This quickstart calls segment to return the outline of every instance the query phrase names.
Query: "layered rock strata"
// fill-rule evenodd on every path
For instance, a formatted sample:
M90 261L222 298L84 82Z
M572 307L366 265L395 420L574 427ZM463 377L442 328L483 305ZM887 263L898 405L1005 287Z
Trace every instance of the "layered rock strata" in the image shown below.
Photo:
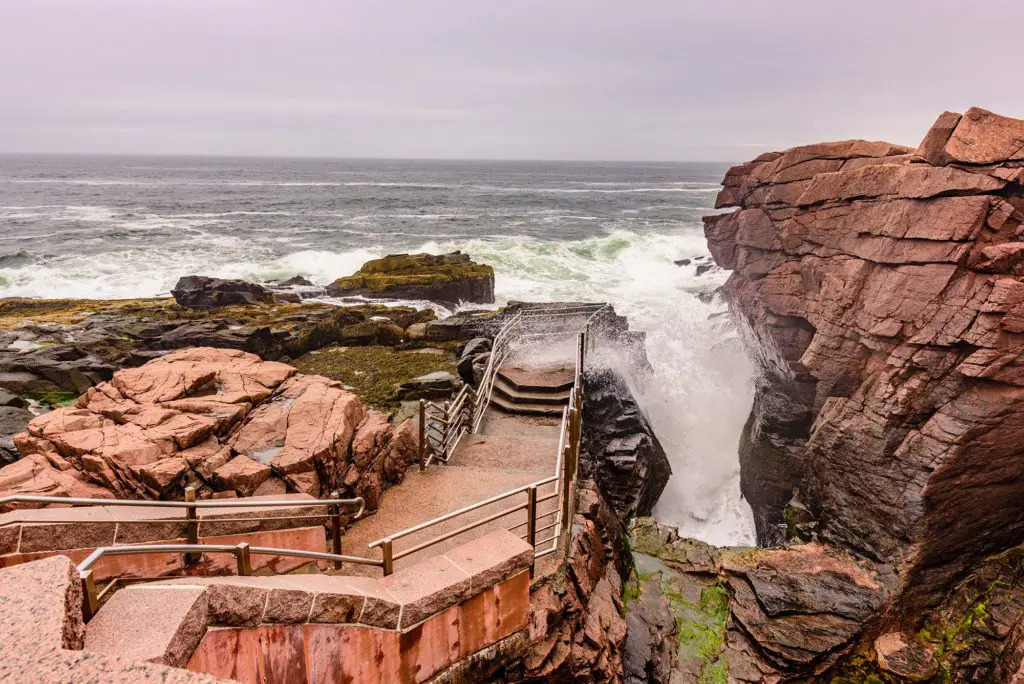
M765 373L741 446L743 492L755 509L761 542L777 541L785 521L870 559L893 565L905 586L889 613L892 622L915 623L975 560L1024 541L1024 471L1019 466L1024 408L1024 323L1024 122L973 108L965 114L943 113L916 150L880 142L852 141L816 144L765 155L729 170L716 205L739 210L705 218L706 235L717 264L734 271L723 291L744 323Z

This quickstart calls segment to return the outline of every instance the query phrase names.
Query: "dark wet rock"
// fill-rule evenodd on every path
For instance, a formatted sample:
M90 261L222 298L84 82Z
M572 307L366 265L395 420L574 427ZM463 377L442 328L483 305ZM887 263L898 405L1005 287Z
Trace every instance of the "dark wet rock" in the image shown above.
M678 259L680 260L675 260L673 263L678 266L686 266L691 264L693 260L689 259Z
M634 662L634 681L642 681L638 672L647 672L652 681L693 682L715 681L726 671L737 681L761 682L817 677L854 648L893 590L890 571L819 543L776 549L716 548L695 540L681 539L676 532L649 519L637 519L631 525L636 572L626 590L637 601L627 601L630 625L637 625L640 634L630 643L636 650L626 655L626 663ZM679 656L667 672L658 655L666 638ZM665 610L671 611L673 621L664 619ZM669 602L659 602L658 596L669 596Z
M247 305L274 302L274 295L261 285L239 280L226 280L196 275L181 277L171 292L178 304L187 307L213 307L235 305Z
M425 339L433 342L469 340L478 337L496 334L501 327L503 318L494 311L484 310L482 311L463 311L443 319L429 321L426 326Z
M299 286L306 287L315 287L315 284L302 276L294 276L294 277L275 283L282 286L293 287Z
M178 348L206 346L247 351L268 360L298 357L310 351L331 345L396 344L402 340L405 328L434 319L433 311L375 305L343 307L326 304L279 304L183 310L168 299L109 301L45 300L0 299L0 320L12 328L0 334L0 388L21 396L38 399L44 395L62 392L80 393L111 376L118 368L139 366Z
M703 263L696 266L696 275L699 276L712 270L716 269L716 265L709 263Z
M395 391L396 399L402 401L416 399L443 399L451 397L461 384L460 379L455 375L443 371L439 371L422 376L401 384Z
M10 407L25 408L29 405L23 398L8 391L0 388L0 407Z
M0 466L12 463L20 458L13 439L15 435L25 431L29 423L35 416L25 408L3 404L0 408Z
M477 386L486 367L489 357L492 343L490 338L479 337L472 339L465 344L462 350L458 364L458 372L460 377L464 382L473 386Z
M456 252L444 255L412 254L391 255L365 263L355 274L340 278L327 287L327 294L338 297L357 295L366 297L433 301L449 304L464 302L490 303L494 302L494 272L490 266L473 262L468 255Z
M623 521L637 515L649 515L667 483L672 471L666 453L623 378L612 370L588 371L585 380L584 422L580 468L583 476L596 481L602 493Z

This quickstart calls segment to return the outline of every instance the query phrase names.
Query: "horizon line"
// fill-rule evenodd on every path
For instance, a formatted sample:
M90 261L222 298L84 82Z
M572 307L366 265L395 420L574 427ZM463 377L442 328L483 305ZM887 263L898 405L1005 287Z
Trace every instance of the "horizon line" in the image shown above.
M234 159L290 159L313 160L362 161L408 161L431 162L523 162L546 163L615 163L640 164L737 164L737 160L723 160L653 159L547 158L508 157L502 158L472 157L416 157L394 156L362 156L255 154L133 152L44 152L6 151L0 150L0 157L28 156L131 157L209 158Z

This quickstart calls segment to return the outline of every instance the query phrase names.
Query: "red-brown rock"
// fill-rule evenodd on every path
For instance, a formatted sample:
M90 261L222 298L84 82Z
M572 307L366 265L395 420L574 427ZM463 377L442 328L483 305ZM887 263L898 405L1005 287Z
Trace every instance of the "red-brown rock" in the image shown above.
M844 142L802 147L735 167L728 172L718 206L737 206L740 211L706 218L708 243L719 266L735 269L723 291L757 342L753 349L770 381L760 389L741 445L742 489L754 508L760 541L775 542L784 535L783 509L792 503L808 509L821 537L876 560L892 563L904 583L889 614L911 624L948 589L950 582L976 559L1024 542L1024 471L1019 466L1019 446L1024 430L1024 286L1024 252L1020 236L1024 215L1024 189L1019 180L1024 152L1024 122L973 109L964 115L942 114L913 155L893 146Z
M269 482L268 492L295 491L321 496L336 490L348 495L363 495L373 509L384 487L400 480L406 467L418 458L418 434L410 421L394 429L383 414L368 409L339 383L321 377L298 375L292 367L235 350L196 348L174 352L137 368L117 372L111 381L92 388L71 408L61 408L36 418L14 441L25 458L0 471L0 494L20 492L61 496L179 497L185 484L199 485L204 496L220 492L249 497Z

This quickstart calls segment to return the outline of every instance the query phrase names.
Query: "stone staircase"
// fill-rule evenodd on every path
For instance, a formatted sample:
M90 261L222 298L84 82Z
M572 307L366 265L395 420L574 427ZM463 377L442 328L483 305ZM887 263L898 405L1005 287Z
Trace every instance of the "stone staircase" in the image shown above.
M568 403L574 377L574 366L566 363L528 368L509 365L503 366L496 374L491 402L493 406L507 413L527 415L560 416L564 408Z

